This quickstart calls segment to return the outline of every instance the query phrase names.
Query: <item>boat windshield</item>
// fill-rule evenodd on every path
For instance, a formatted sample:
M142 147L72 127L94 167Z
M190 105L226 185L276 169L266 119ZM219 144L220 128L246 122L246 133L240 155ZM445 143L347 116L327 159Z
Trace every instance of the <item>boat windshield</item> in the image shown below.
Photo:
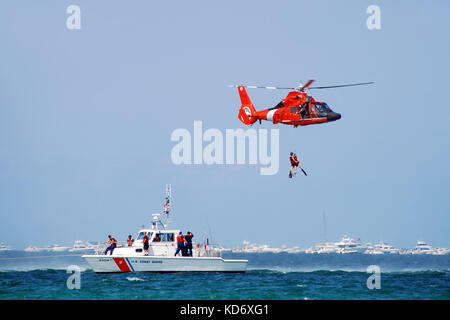
M144 236L145 232L140 232L137 238L137 240L142 240ZM149 237L150 239L152 235L152 234L151 232L147 232L147 233Z

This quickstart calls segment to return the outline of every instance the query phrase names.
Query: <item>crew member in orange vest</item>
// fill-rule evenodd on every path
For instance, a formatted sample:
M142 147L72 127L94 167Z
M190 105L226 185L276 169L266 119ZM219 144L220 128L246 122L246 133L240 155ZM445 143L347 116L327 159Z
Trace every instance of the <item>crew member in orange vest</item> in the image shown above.
M181 231L180 231L178 236L177 237L177 248L175 253L175 257L181 251L183 255L184 245L184 238Z
M147 232L145 232L144 235L142 242L143 240L143 249L145 254L148 255L149 242L149 238L147 234Z
M109 250L111 256L113 254L113 250L116 248L117 244L117 240L110 235L108 235L109 240L102 243L108 243L110 244L105 251L104 255L105 254L106 256Z
M133 244L134 242L134 240L130 234L128 237L127 243L130 248Z

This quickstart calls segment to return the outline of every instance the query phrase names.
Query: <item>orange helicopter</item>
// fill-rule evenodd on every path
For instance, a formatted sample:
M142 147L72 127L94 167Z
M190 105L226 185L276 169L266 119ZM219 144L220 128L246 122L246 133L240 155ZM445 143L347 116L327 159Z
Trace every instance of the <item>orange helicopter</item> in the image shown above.
M304 85L300 85L296 88L270 87L236 85L231 85L228 87L237 87L240 96L241 106L238 115L239 120L246 125L250 125L258 121L264 120L271 121L275 124L280 123L288 125L293 125L294 127L335 121L341 119L341 114L335 112L324 102L319 102L305 92L308 89L323 89L354 86L373 84L373 82L358 83L330 86L310 87L314 80L310 80ZM257 111L251 101L245 88L254 88L273 89L291 90L283 100L274 107L268 109Z

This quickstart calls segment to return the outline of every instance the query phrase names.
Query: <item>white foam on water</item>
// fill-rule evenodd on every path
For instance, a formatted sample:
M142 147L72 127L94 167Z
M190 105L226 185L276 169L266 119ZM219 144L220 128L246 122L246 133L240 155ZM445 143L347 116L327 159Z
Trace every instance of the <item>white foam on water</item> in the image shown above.
M132 281L144 281L146 280L136 277L126 277L127 280Z

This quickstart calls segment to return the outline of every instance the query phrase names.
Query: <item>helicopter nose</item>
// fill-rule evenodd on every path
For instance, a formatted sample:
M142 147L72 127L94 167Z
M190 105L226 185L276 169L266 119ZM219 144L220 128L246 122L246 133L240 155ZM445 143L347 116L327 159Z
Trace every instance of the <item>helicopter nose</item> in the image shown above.
M327 115L327 120L330 121L335 121L340 119L341 118L341 114L334 112L329 112Z

